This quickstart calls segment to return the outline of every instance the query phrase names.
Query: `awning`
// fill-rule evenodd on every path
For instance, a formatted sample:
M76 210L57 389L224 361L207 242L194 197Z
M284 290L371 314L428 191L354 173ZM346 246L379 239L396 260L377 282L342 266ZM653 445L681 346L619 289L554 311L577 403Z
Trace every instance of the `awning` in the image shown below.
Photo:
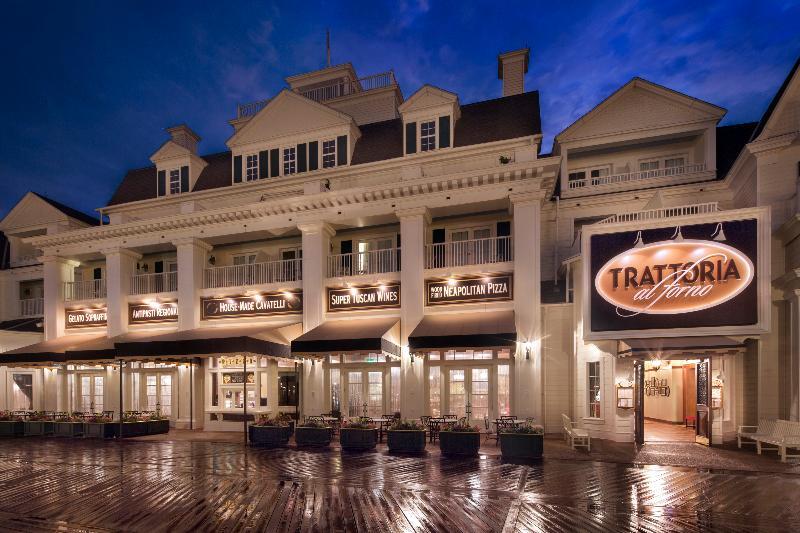
M401 355L399 340L399 320L395 318L371 318L368 319L330 320L307 332L292 341L291 348L293 354L304 354L337 353L360 351L384 352L397 356Z
M717 352L721 351L733 353L739 353L744 347L743 341L734 338L722 336L707 336L689 337L685 337L660 338L662 337L639 339L626 339L620 342L618 353L620 357L648 354L661 357L669 355L682 356L690 356L694 354L703 354L707 352Z
M67 350L77 349L81 346L91 342L96 342L102 338L106 338L104 334L82 334L78 335L66 335L53 340L49 340L13 350L5 352L0 354L0 364L21 363L62 363L66 361L65 354Z
M143 339L154 334L151 332L132 332L113 337L102 336L96 339L82 344L66 350L65 357L68 362L75 361L112 360L118 356L118 352L116 348L116 343L138 339Z
M409 346L411 350L445 348L475 348L484 347L515 346L517 337L516 331L515 316L513 311L489 311L485 312L441 314L426 315L409 336Z

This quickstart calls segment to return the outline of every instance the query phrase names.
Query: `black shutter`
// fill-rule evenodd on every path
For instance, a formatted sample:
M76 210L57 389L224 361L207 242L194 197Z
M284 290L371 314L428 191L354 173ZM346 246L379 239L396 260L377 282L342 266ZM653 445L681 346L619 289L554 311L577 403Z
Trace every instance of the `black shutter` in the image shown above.
M348 151L347 136L345 135L343 136L338 136L336 141L337 155L337 165L347 165L348 161Z
M406 124L405 131L406 129L406 154L411 154L416 153L417 144L416 135L416 122L411 122Z
M318 157L319 159L318 145L318 141L313 141L308 143L309 157L309 171L314 171L319 168L319 164Z
M270 149L270 177L278 177L280 173L279 149Z
M189 192L189 166L182 166L180 170L181 188L181 193Z
M443 116L439 118L439 148L446 148L450 146L450 116Z
M239 155L234 157L233 168L233 179L234 183L240 183L242 180L242 157L243 156Z
M157 172L157 196L166 196L166 170L162 170Z
M396 268L397 272L401 272L401 234L397 232L396 241L397 250L396 255Z
M511 239L507 238L500 239L500 237L510 237L511 233L511 225L510 221L499 221L496 226L496 232L498 239L496 252L498 261L502 262L511 261Z
M163 273L163 269L164 265L163 261L155 261L154 264L154 272L157 273Z
M307 144L303 143L297 145L297 172L305 172L307 169Z
M432 259L433 263L432 268L440 268L445 266L445 230L444 228L438 228L432 230L432 244L441 246L433 246L433 255Z
M94 280L98 280L102 279L102 269L101 267L97 267L93 269L93 278Z
M342 265L343 275L353 275L352 267L353 268L352 260L352 256L342 257ZM352 254L353 245L352 240L344 240L340 242L340 254Z
M259 152L259 179L264 179L268 177L268 170L269 166L268 159L268 151L264 150Z

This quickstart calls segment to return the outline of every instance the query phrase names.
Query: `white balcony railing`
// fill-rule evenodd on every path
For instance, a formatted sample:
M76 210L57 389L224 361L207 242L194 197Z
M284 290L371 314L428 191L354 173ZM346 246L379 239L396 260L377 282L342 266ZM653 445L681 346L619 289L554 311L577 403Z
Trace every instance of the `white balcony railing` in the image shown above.
M425 268L443 268L460 266L490 264L512 261L513 257L512 241L510 236L448 242L439 244L426 244Z
M400 248L391 248L345 254L333 254L328 257L328 277L341 277L399 272L400 268Z
M177 291L177 271L145 274L132 275L131 279L130 294L135 295L149 294L171 292Z
M615 214L599 221L597 224L606 224L628 222L637 222L668 218L688 216L718 212L719 208L718 202L703 203L672 207L665 207L646 210Z
M19 314L20 318L43 316L44 298L29 298L19 300Z
M705 171L707 167L705 163L694 164L653 170L641 171L597 177L591 177L580 179L570 179L567 187L571 190L599 186L645 180L664 177L685 175Z
M64 285L64 301L75 301L97 299L106 297L106 279L92 279L94 280L67 282Z
M302 259L292 259L241 265L225 266L214 267L205 269L204 278L204 288L216 288L265 284L295 281L302 281Z
M393 71L388 71L349 82L339 81L335 81L330 84L303 91L300 94L314 101L321 102L330 100L357 93L365 92L394 85L395 81Z

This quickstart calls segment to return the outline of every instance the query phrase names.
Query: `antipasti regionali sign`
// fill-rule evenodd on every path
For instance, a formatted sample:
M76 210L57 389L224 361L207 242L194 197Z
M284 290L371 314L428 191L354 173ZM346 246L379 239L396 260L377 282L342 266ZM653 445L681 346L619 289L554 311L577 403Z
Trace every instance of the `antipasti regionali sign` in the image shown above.
M510 273L503 275L469 278L442 280L426 280L426 302L427 306L461 303L471 303L512 299L513 283L513 277Z
M145 303L129 304L129 324L135 324L148 323L173 322L178 320L178 306L177 302L169 302L165 303L159 303L153 304Z

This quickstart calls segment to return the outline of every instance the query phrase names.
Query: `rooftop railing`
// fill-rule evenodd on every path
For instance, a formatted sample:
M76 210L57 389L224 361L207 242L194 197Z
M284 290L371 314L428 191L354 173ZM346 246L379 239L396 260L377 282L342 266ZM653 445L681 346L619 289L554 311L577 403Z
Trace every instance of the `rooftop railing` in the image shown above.
M632 212L615 214L597 222L597 224L606 224L626 222L638 222L658 219L689 216L709 213L713 213L719 211L719 206L718 202L703 203L672 207L665 207Z
M354 94L392 86L396 83L393 71L388 71L351 81L346 81L336 80L328 85L326 85L307 90L300 91L300 94L309 99L319 102L327 101Z

